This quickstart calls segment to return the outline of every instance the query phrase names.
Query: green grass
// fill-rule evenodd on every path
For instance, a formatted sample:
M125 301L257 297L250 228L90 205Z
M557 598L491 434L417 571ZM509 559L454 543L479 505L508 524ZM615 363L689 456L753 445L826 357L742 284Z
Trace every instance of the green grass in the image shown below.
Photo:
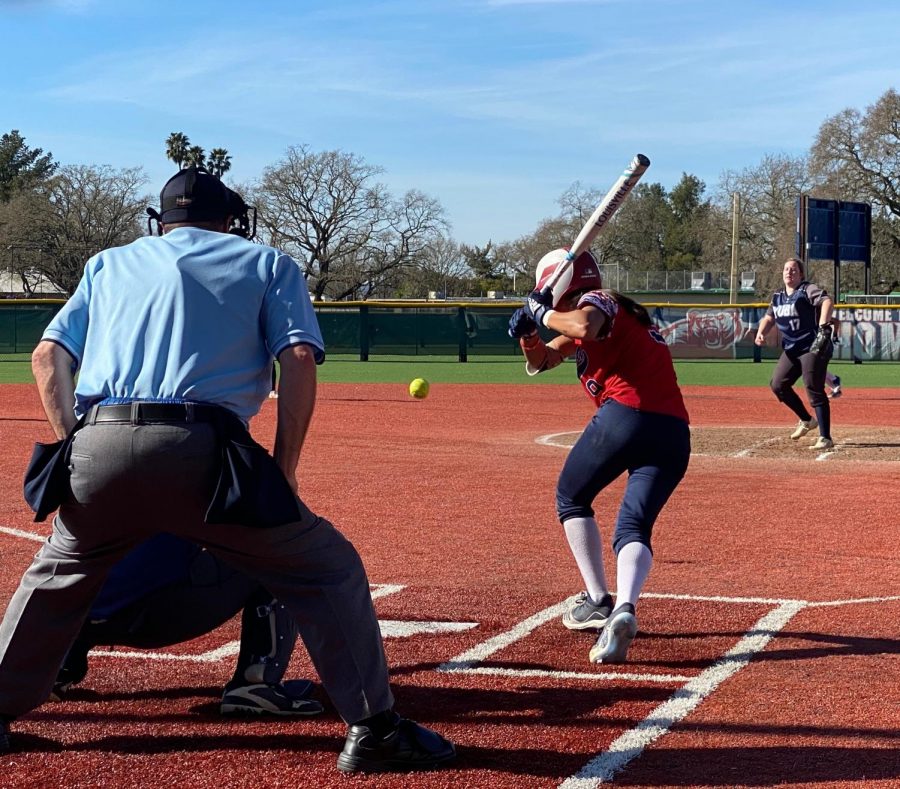
M319 381L350 383L362 382L385 383L406 383L419 376L433 383L511 383L520 384L575 383L574 363L568 362L551 371L532 377L525 375L523 359L490 357L471 358L461 365L454 357L393 357L361 362L352 357L329 358L319 372ZM684 385L735 386L767 386L776 360L765 360L757 365L749 360L676 360L676 369L679 382ZM900 366L889 363L872 363L859 365L839 361L831 363L830 370L841 377L846 387L896 387L900 378Z
M431 383L509 383L533 385L552 383L574 383L575 374L572 361L539 376L530 377L525 374L523 359L515 357L471 357L467 363L459 363L455 357L405 356L374 357L368 362L360 362L356 356L329 356L325 364L319 368L319 381L331 383L407 383L417 377L426 378ZM679 382L684 385L737 386L767 386L774 365L774 359L755 364L748 360L678 360L676 366ZM850 362L836 361L829 368L840 376L847 387L896 387L900 381L900 368L895 364L882 362L855 365ZM32 383L33 379L27 357L21 360L0 362L0 383Z

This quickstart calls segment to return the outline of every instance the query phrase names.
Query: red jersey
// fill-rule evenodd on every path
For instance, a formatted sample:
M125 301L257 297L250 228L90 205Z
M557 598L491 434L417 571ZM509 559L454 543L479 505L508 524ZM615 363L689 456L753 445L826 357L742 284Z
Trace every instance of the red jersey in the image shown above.
M578 346L576 356L577 372L588 395L598 407L607 399L612 399L626 406L642 411L671 415L690 422L678 384L670 352L664 339L655 328L645 326L634 316L618 304L613 297L602 291L590 291L578 300L578 308L589 305L602 311L609 319L596 340L575 340Z

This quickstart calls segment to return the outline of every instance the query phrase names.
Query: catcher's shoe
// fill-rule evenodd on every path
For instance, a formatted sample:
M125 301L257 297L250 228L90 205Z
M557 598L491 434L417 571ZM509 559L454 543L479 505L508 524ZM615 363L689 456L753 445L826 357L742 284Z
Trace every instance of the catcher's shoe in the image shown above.
M612 612L599 638L588 654L590 661L596 663L620 663L625 662L628 649L637 633L637 622L634 606L629 603L623 603Z
M73 685L80 683L86 676L88 669L86 655L76 654L74 648L68 655L64 664L59 671L48 699L50 701L62 701Z
M320 714L324 709L323 705L314 699L308 698L312 688L312 682L304 680L279 684L259 684L239 685L232 683L226 686L220 706L220 712L224 715L238 715L242 714L257 715L267 714L283 716L310 716Z
M11 750L10 733L9 735L8 723L6 719L0 716L0 754L7 754Z
M832 439L823 437L819 437L815 443L809 447L812 450L828 450L834 448L834 443Z
M454 745L437 733L418 724L390 713L396 720L387 732L379 736L368 726L360 724L352 725L349 729L344 747L337 761L338 770L345 773L360 772L399 772L434 769L454 759L457 753Z
M791 439L796 440L800 439L818 426L817 420L812 417L809 421L799 420L797 427L791 435Z
M562 615L562 623L569 630L601 630L607 622L613 607L613 600L610 594L605 594L598 605L593 603L586 592L581 592L576 597L571 607Z

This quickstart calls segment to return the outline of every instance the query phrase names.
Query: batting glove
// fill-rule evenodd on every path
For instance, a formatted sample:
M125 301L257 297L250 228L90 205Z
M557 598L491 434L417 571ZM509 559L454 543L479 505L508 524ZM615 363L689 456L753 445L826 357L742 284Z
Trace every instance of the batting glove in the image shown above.
M510 318L508 332L509 336L516 339L530 335L537 331L537 325L533 318L528 315L524 308L518 308Z
M548 289L539 291L535 290L530 294L525 303L524 308L525 313L535 321L539 325L547 326L546 322L549 315L555 311L552 308L552 292Z

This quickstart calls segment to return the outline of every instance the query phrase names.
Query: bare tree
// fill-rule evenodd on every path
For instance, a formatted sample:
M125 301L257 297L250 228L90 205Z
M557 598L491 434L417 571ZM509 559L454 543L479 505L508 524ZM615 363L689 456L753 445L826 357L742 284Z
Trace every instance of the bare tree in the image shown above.
M780 263L794 253L795 238L796 200L802 194L810 191L814 182L809 173L807 157L794 157L784 154L766 154L758 165L739 171L726 171L720 179L717 196L718 208L723 215L729 214L733 195L736 191L741 196L741 214L739 244L739 261L742 270L756 271L761 290L777 287L780 282Z
M846 109L825 121L820 128L811 152L811 167L821 183L822 196L834 199L866 202L872 204L873 222L873 278L877 287L880 282L885 290L900 288L900 93L891 88L863 113L855 109Z
M416 267L411 271L404 289L411 297L421 297L432 291L444 294L445 297L468 295L472 272L466 263L459 244L446 236L440 236L433 239L418 258Z
M42 190L18 190L7 202L0 202L0 247L3 251L2 268L17 279L21 287L12 291L27 296L34 296L47 291L58 293L60 288L48 282L42 270L44 254L42 243L43 236L42 232L49 210L46 194Z
M284 160L265 169L261 181L250 190L252 201L258 206L260 227L266 240L290 253L303 265L315 299L367 298L389 290L400 268L417 264L431 242L447 228L439 202L413 189L397 200L375 179L383 171L354 155L340 151L313 152L306 146L289 147Z
M32 267L67 294L74 292L88 258L105 248L128 243L142 234L141 218L148 200L140 191L147 179L142 169L134 168L116 170L107 166L79 166L65 166L29 204L25 220L29 223L28 242L41 252L38 259L29 258Z
M885 207L893 216L900 218L900 93L891 88L863 114L855 109L846 109L825 121L820 128L811 153L812 168L825 185L833 189L840 187L846 200L846 195Z

